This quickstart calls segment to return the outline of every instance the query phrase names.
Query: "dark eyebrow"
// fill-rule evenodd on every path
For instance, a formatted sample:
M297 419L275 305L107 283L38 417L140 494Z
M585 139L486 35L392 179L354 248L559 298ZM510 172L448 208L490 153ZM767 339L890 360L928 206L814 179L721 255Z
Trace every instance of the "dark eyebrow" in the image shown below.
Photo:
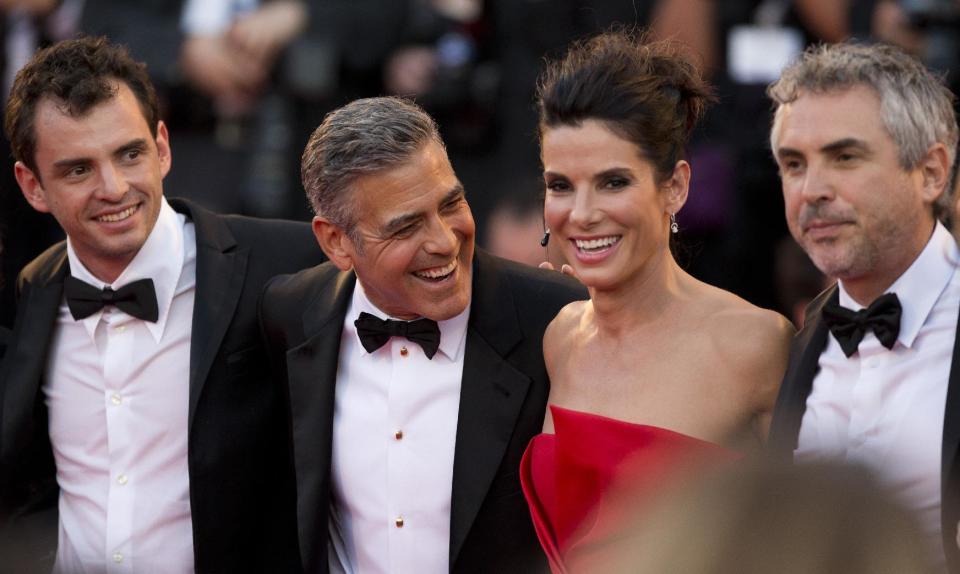
M612 176L631 177L633 172L628 167L616 167L605 170L594 175L593 179L597 181L605 179ZM567 178L563 174L550 171L545 171L543 175L545 179L550 178Z
M774 155L777 160L783 159L785 157L802 157L802 153L798 150L791 148L781 147L773 150Z
M846 149L853 148L865 152L869 152L870 149L866 142L855 138L845 138L829 143L821 148L821 152L832 153Z
M843 150L852 148L864 152L869 152L870 148L868 144L862 140L854 138L844 138L829 143L821 147L819 151L823 153L831 154ZM774 154L777 159L781 159L787 157L802 157L803 155L800 151L792 148L782 147L774 150Z
M623 167L614 167L595 174L593 179L596 181L601 181L613 176L628 177L628 178L632 176L632 172L629 168Z
M54 169L62 171L68 171L75 167L90 164L91 158L81 157L79 158L69 158L56 161L53 165ZM114 156L119 156L131 150L137 149L142 150L147 148L147 139L139 138L129 141L118 148L113 153Z
M142 138L137 138L139 139L132 140L121 146L114 152L114 156L119 156L124 154L132 150L143 150L147 149L147 140Z
M75 167L81 166L89 164L91 160L88 158L68 158L70 159L65 159L54 162L53 166L56 171L62 171L64 172L69 171Z
M403 228L411 223L420 219L424 216L424 212L414 212L400 215L390 220L383 228L383 235L388 236ZM465 190L459 180L452 189L445 194L439 203L441 207L465 195Z
M461 182L458 181L454 186L441 200L439 204L441 206L448 204L455 200L459 200L461 197L465 196L465 190Z

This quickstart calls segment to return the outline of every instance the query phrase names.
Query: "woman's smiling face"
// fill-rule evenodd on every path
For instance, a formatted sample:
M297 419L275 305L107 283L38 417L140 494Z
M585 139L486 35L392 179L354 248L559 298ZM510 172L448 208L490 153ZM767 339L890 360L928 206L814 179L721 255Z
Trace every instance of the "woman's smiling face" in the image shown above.
M586 286L602 290L614 288L669 254L669 215L677 211L685 199L689 168L685 162L679 162L672 177L660 185L653 164L644 157L636 144L619 136L597 120L587 120L576 126L560 126L543 130L541 145L546 190L544 211L546 222L553 235L561 241L565 257ZM669 187L682 184L682 194L672 193Z

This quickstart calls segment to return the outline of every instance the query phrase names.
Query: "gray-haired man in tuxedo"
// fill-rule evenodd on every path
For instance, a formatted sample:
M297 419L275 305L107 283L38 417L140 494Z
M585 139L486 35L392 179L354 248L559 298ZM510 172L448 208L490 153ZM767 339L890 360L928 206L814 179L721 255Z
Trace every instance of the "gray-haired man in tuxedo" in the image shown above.
M960 301L960 259L954 239L937 217L945 212L958 135L951 92L915 59L890 46L843 44L811 48L768 89L777 106L770 140L781 175L787 221L792 234L822 272L839 282L810 303L803 330L797 335L772 422L771 441L778 453L799 462L829 457L870 467L917 516L929 535L934 560L959 572L960 470L957 449L960 438L960 362L955 347Z
M538 572L546 566L520 487L518 469L525 446L542 425L549 384L541 350L544 329L560 308L574 299L587 297L584 289L565 276L502 260L474 248L475 226L463 188L453 171L433 120L418 106L396 97L357 100L331 113L308 141L302 164L304 186L316 213L312 229L331 262L269 283L261 302L261 316L283 392L289 396L298 499L298 526L302 561L307 572Z

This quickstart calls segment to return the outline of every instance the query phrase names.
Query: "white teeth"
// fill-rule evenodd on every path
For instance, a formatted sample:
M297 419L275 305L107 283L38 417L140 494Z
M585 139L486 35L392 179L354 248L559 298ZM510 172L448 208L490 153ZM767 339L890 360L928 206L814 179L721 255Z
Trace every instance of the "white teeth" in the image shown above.
M455 270L457 266L457 260L455 259L443 267L426 270L413 273L419 277L430 279L436 279L447 276Z
M134 206L120 212L113 214L103 215L96 218L99 222L115 222L123 220L129 217L136 211L138 206L134 204Z
M621 236L611 236L607 237L588 240L577 239L575 242L578 249L587 251L592 250L596 250L608 247L618 242Z

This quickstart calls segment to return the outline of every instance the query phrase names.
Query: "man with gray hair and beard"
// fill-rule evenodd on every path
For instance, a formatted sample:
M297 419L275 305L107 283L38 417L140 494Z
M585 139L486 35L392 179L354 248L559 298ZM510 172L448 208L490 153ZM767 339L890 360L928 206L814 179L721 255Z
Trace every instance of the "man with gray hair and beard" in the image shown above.
M767 91L777 105L770 140L781 175L786 215L791 233L821 271L838 281L808 306L805 327L796 337L771 426L771 444L778 453L799 462L828 458L869 466L903 504L915 511L930 538L935 562L960 572L960 470L957 452L960 441L960 352L955 348L960 302L960 255L953 237L939 220L947 205L958 135L951 92L918 62L893 47L846 44L809 48Z
M315 212L312 231L331 262L271 281L261 298L261 321L279 384L290 400L292 455L296 471L298 528L302 562L306 572L540 572L546 567L520 487L518 471L526 443L541 430L549 385L542 355L543 330L564 304L586 297L586 291L566 276L501 260L474 248L475 226L463 188L452 169L434 121L418 106L396 97L357 100L329 114L310 139L302 158L303 183Z

